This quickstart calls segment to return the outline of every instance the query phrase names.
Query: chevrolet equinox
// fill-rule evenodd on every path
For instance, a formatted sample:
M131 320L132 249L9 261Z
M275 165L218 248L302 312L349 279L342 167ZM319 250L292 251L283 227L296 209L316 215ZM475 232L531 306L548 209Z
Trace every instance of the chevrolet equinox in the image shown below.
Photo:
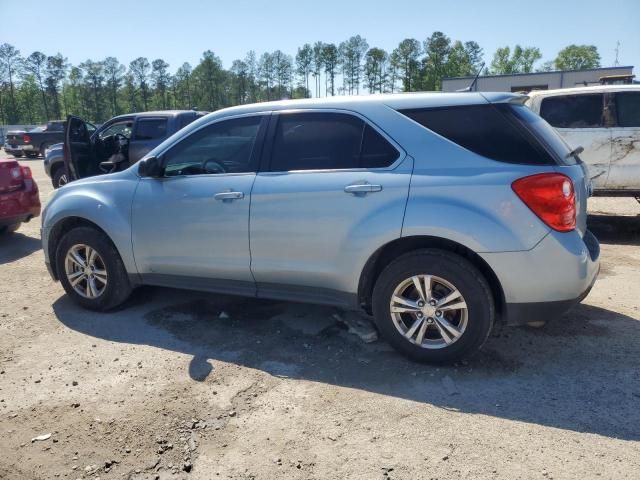
M136 286L145 284L362 309L373 315L379 331L398 350L418 361L450 362L476 351L487 338L494 323L521 324L544 321L569 309L589 292L599 270L599 243L586 227L586 203L590 186L578 150L572 150L545 121L525 106L526 96L504 93L427 93L324 98L243 105L210 113L170 137L125 171L76 180L56 191L44 211L42 236L47 268L74 301L89 309L108 310L122 304ZM66 161L77 171L95 171L99 159L76 128L67 130Z

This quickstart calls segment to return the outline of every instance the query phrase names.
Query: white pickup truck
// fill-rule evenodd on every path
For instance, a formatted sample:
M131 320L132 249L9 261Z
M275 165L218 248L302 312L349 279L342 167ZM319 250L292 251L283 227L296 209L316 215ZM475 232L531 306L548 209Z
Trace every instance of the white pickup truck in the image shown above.
M640 201L640 84L636 85L610 85L534 91L529 94L528 106L554 127L573 149L581 146L585 149L579 156L587 164L593 184L593 194L603 196L634 196Z

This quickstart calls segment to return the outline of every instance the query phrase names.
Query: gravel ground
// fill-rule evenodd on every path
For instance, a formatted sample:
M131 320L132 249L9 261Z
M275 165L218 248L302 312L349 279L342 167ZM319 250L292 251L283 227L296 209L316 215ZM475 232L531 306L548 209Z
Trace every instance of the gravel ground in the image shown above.
M222 478L245 479L398 479L639 478L640 462L640 206L632 199L594 199L591 203L591 227L602 242L602 272L590 296L572 312L540 329L497 328L481 352L461 365L439 368L414 364L397 355L383 341L365 343L343 324L349 315L324 307L263 301L156 288L140 288L122 311L106 314L89 313L74 306L46 273L39 238L39 219L24 225L16 234L0 239L0 479L203 479ZM44 201L51 188L40 159L22 162L32 167Z

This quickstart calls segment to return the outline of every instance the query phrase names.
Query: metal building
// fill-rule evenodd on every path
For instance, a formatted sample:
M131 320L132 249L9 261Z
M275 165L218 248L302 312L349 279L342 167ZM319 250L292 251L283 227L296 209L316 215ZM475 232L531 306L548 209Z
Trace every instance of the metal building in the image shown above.
M602 77L609 77L628 76L632 75L633 66L619 66L582 70L539 72L520 74L492 75L480 76L471 90L476 91L503 91L512 92L553 89L593 85L600 85ZM447 92L453 92L470 87L475 77L471 76L443 78L442 91Z

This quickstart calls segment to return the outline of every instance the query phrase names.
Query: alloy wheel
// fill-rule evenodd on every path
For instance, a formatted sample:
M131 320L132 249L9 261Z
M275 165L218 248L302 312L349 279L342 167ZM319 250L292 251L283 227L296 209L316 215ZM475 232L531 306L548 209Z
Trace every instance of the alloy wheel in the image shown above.
M437 349L450 346L461 338L468 326L468 308L465 300L461 293L453 284L442 278L430 275L416 275L402 281L394 290L389 305L391 317L396 328L409 342L426 349Z
M87 299L94 299L100 297L106 289L108 282L108 274L103 260L96 250L87 245L81 244L76 244L69 249L65 258L64 266L67 279L75 292Z

